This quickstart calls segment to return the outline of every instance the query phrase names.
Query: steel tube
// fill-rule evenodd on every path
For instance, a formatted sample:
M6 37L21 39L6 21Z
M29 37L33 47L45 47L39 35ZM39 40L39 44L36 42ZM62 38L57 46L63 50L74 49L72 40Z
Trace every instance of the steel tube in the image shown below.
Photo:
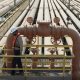
M0 16L1 16L7 12L13 7L14 7L14 2L12 1L10 1L4 5L7 5L3 7L0 9ZM16 6L17 5L23 0L17 0L16 2Z
M58 0L57 0L59 3L63 8L66 12L67 14L68 12L68 14L76 25L77 25L78 28L80 28L80 20L78 20L70 10L63 4Z

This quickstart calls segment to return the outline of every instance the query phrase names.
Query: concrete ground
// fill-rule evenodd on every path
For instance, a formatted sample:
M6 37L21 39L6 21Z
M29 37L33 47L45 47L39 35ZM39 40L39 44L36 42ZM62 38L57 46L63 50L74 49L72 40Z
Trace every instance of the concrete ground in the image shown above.
M48 73L44 72L46 73L40 73L42 74L36 73L28 73L23 76L21 75L14 75L16 76L7 75L3 76L5 75L0 76L0 80L73 80L71 78L71 74L67 73L63 76L63 74L61 73Z
M39 77L41 76L37 77L32 77L20 76L4 76L6 77L2 76L1 75L0 80L71 80L71 77L70 76L64 77Z

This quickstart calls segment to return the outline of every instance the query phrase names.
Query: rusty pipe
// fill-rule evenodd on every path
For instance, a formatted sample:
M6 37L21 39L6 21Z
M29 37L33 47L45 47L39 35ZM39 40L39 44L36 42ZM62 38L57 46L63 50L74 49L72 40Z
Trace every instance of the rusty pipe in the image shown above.
M65 28L61 27L63 28L59 27L61 28L57 27L59 28L51 27L50 28L49 23L46 23L46 27L44 24L41 23L37 23L40 25L38 27L34 26L36 27L29 27L31 28L27 27L21 28L18 30L20 34L25 36L29 38L31 41L34 36L36 37L36 35L42 36L47 37L45 36L50 36L50 35L54 37L55 40L57 40L64 36L65 35L67 35L71 37L73 41L73 46L72 49L73 47L73 52L75 56L75 57L72 62L72 80L79 80L79 74L80 76L79 71L79 67L80 69L79 65L80 61L80 56L79 58L80 54L80 37L77 32L69 28ZM10 34L7 39L6 46L7 44L7 48L12 49L12 45L10 44L12 44L13 36ZM7 51L7 55L9 55L13 54L12 51ZM11 64L6 64L9 65ZM43 29L44 27L44 31ZM9 61L9 58L8 59Z

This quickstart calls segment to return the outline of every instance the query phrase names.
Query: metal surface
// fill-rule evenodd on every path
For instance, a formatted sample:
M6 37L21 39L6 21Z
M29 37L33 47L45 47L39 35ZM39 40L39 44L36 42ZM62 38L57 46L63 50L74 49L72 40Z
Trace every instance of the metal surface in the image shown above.
M63 4L58 0L57 0L63 8L68 14L71 18L73 21L77 26L79 29L80 22L69 9Z
M55 41L56 41L65 35L67 35L71 37L73 41L73 52L75 56L75 58L73 60L72 69L73 67L72 74L74 78L72 79L80 80L78 79L79 75L78 77L79 73L79 69L78 71L79 67L79 54L80 56L79 51L80 46L77 44L80 44L80 38L78 34L73 30L71 29L61 27L63 28L61 28L57 27L59 28L52 27L51 29L49 26L50 22L38 22L39 26L38 28L36 27L27 28L29 27L24 28L26 27L21 28L18 30L20 34L26 36L31 42L34 36L35 38L36 35L43 36L43 37L50 36L50 35L53 36ZM8 34L10 35L8 36L6 45L7 49L12 49L12 44L11 46L13 39L13 38L12 34ZM7 51L7 55L9 55L13 54L13 51ZM11 64L9 63L7 63L7 67L10 67ZM45 28L43 29L47 31L47 33L45 33L45 31L42 31L43 28ZM8 61L11 61L11 58L8 58ZM77 40L77 41L74 40L78 39ZM36 66L36 64L33 65ZM36 57L35 59L37 60ZM43 24L43 27L42 26Z
M11 8L16 7L14 5L14 1L7 1L9 2L5 5L7 6L4 6L4 7L0 9L0 16L4 15L4 14L10 10ZM16 5L17 5L23 0L18 0L17 2L16 0ZM4 3L3 2L3 4L4 4Z

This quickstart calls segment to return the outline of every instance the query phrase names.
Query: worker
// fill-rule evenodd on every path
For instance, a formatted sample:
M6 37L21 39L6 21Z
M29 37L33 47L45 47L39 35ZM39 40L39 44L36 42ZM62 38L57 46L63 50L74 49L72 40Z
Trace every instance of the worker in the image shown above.
M18 34L18 29L17 28L13 28L11 31L11 33L14 37L13 43L14 51L14 55L17 56L21 55L22 51L23 44L22 39L19 33ZM17 65L19 67L17 68L22 68L21 57L13 57L12 64L12 68L16 68ZM16 70L12 70L11 73L11 75L15 75L16 74ZM23 75L21 74L23 74L23 70L19 70L19 74Z

